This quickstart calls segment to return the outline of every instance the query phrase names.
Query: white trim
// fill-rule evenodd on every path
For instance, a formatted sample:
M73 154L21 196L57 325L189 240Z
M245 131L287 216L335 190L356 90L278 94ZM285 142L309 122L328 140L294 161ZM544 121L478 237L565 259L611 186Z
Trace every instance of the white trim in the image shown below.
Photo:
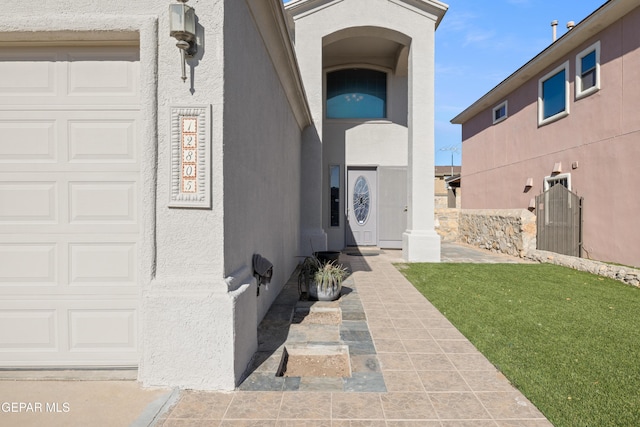
M576 100L586 97L600 90L600 41L597 42L588 47L576 55L575 93ZM595 66L595 85L583 91L581 90L582 84L582 59L595 50L596 61Z
M567 116L570 111L570 98L569 93L570 89L569 78L569 62L568 60L551 71L538 80L538 126L542 126L560 119ZM544 105L542 97L543 95L543 83L562 71L565 71L565 109L562 111L554 115L544 119Z
M545 197L545 206L549 206L549 194L546 192L551 188L549 184L550 181L555 181L565 179L567 180L567 187L566 185L567 190L571 192L571 173L566 173L564 174L560 174L548 176L544 177L543 193ZM544 211L545 215L545 224L550 224L549 209L545 207ZM569 201L570 204L570 198Z
M508 115L508 102L506 99L505 101L501 103L492 109L492 120L493 124L496 124L501 122L507 119ZM505 114L499 118L496 119L496 112L502 108L504 106Z

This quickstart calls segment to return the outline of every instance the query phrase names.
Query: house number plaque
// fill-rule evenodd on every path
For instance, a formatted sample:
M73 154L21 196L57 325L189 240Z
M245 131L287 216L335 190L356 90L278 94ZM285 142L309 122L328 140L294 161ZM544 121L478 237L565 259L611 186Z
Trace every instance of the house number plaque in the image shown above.
M210 115L210 106L197 106L195 107L171 107L171 131L170 135L171 151L171 192L170 207L186 207L211 208L211 191L210 148L211 144L209 131Z

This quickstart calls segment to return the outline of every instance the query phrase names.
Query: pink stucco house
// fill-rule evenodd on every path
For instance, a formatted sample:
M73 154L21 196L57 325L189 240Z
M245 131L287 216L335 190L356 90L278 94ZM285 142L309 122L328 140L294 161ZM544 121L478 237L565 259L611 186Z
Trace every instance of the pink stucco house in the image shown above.
M535 196L556 184L563 185L584 198L582 250L582 257L640 267L640 197L637 187L640 183L640 38L640 3L636 0L610 0L453 119L452 123L462 125L463 157L462 180L466 192L462 204L462 209L502 209L529 208L536 214Z

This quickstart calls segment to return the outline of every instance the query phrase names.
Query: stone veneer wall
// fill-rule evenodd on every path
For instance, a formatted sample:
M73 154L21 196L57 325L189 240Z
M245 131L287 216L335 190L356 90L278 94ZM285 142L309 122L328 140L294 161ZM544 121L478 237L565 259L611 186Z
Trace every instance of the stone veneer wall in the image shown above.
M536 249L536 216L526 209L506 209L504 210L461 210L459 215L458 236L458 241L485 249L514 256L523 257L529 252Z
M569 256L551 252L539 250L534 250L525 254L525 258L535 261L549 263L571 268L614 279L636 287L640 287L640 269L610 264L588 259Z
M446 203L444 208L435 208L435 227L436 231L440 236L443 242L454 242L458 241L458 226L461 209L446 208Z
M434 198L435 209L438 210L443 209L447 209L448 207L448 199L447 195L436 195Z

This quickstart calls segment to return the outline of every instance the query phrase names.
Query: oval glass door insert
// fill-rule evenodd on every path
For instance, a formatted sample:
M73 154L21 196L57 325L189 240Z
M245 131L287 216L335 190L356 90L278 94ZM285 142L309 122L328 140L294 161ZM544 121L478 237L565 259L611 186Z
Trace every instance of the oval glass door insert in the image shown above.
M353 207L354 215L359 225L364 225L369 217L370 207L370 190L368 182L364 176L359 176L355 181L353 193Z

